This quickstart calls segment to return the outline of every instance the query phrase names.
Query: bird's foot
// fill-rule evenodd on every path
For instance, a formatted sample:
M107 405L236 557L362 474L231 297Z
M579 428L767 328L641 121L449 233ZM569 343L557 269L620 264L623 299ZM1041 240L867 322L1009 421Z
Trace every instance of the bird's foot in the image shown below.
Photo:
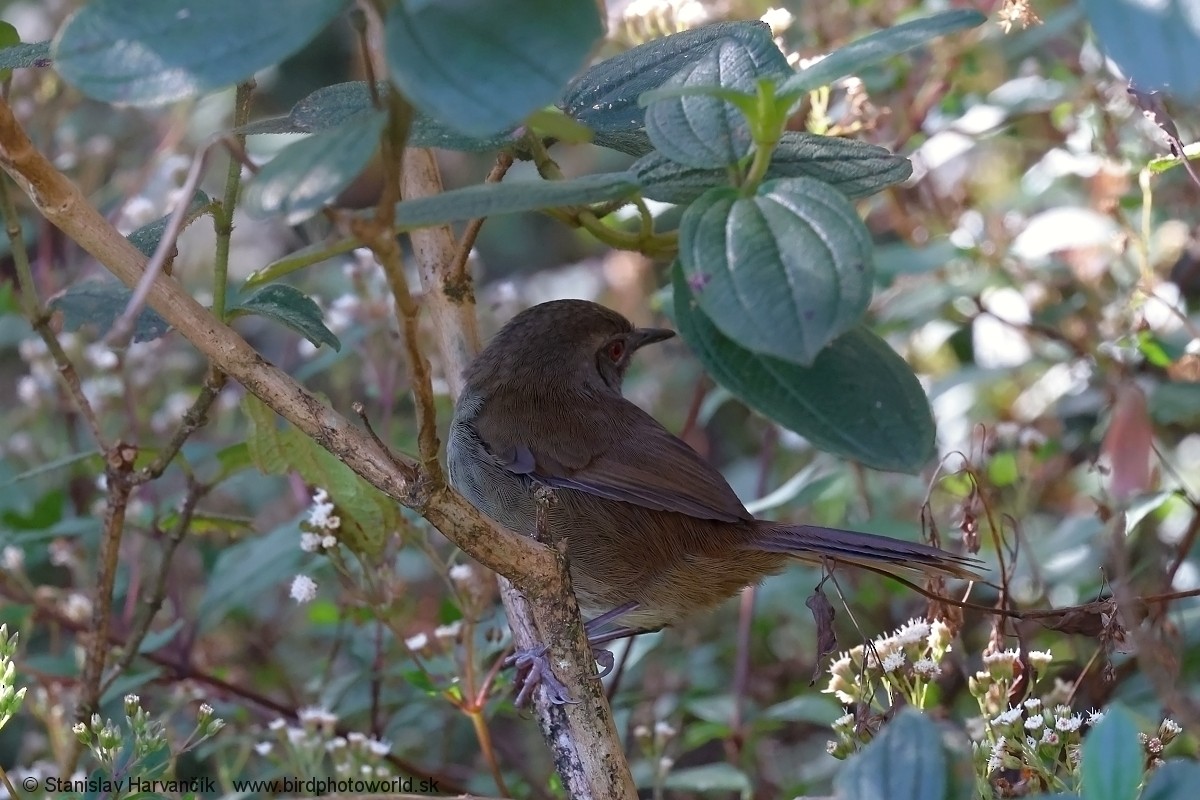
M567 687L555 676L546 656L549 646L543 645L539 647L517 650L505 660L504 666L515 666L517 670L517 679L520 689L514 703L517 708L523 708L532 697L533 692L539 684L544 686L550 703L558 705L574 702L570 699Z
M593 654L595 661L601 666L601 670L598 675L599 678L603 678L610 674L614 668L615 664L615 658L613 653L609 650L597 647L593 647Z

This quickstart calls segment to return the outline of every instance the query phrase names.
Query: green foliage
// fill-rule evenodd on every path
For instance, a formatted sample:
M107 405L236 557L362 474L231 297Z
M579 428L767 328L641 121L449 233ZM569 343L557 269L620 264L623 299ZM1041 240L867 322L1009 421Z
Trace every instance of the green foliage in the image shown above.
M596 4L590 0L462 0L450 4L437 0L410 0L390 7L386 27L388 65L392 79L408 99L424 112L469 135L488 135L511 128L540 106L553 102L586 58L603 31Z
M915 473L928 462L934 448L934 423L923 390L907 365L885 342L865 328L857 328L836 339L809 367L750 351L723 334L694 304L681 268L674 269L674 313L679 329L709 373L748 404L810 440L815 446L876 468Z
M1087 18L1106 55L1115 61L1138 89L1145 91L1167 91L1180 99L1193 101L1200 97L1200 80L1189 64L1191 56L1200 46L1200 27L1197 23L1196 6L1191 0L1167 0L1152 6L1132 0L1083 0L1082 5Z
M1089 800L1135 800L1144 775L1145 763L1143 748L1139 743L1137 726L1128 711L1118 705L1106 710L1104 718L1091 731L1083 743L1081 766L1083 794Z
M929 717L913 708L904 708L883 730L881 734L839 773L835 781L836 795L844 800L872 800L877 797L892 800L962 800L973 796L972 782L961 779L969 770L962 750L949 750L944 743L942 730Z
M330 202L360 174L377 150L387 119L383 112L367 111L351 117L337 126L323 130L287 146L250 182L245 195L245 205L250 213L260 215L283 214L288 220L299 221L308 217Z
M809 366L827 345L857 324L866 310L872 287L872 248L869 234L844 196L828 185L807 177L766 181L748 198L731 189L710 189L685 210L680 227L680 259L692 296L702 310L722 332L749 350Z
M106 334L124 311L133 295L133 291L115 279L95 279L77 283L49 301L49 307L62 312L64 329L70 331L78 330L83 326L93 326L102 335ZM151 308L143 307L136 316L132 332L133 341L149 341L163 336L171 328L164 319Z
M166 103L232 85L277 62L306 44L345 7L345 0L293 0L284 14L275 0L210 0L200 4L177 0L91 0L63 26L55 38L51 49L56 71L90 97L106 102L148 106Z
M272 319L301 334L315 346L327 345L335 350L340 350L341 344L337 337L324 325L320 308L312 299L293 287L278 284L264 287L229 310L231 315L251 314Z

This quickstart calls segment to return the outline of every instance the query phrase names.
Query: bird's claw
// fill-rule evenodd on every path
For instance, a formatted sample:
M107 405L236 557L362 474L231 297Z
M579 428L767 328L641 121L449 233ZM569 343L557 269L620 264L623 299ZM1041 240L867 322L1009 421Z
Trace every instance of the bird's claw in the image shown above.
M540 684L544 686L550 704L559 705L576 702L571 700L566 686L555 676L545 655L549 646L543 645L539 647L517 650L505 660L504 666L515 666L517 670L517 680L521 687L513 703L518 709L523 707L530 701L534 689Z
M610 674L614 668L615 664L614 654L609 650L600 648L594 648L593 653L595 661L601 666L601 670L598 675L599 678L603 678Z

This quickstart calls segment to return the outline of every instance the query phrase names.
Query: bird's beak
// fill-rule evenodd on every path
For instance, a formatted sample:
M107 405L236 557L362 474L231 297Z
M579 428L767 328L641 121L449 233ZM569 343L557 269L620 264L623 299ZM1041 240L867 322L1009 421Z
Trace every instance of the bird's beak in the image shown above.
M640 328L634 330L629 338L632 349L636 350L646 345L660 342L673 337L676 335L675 331L668 329L646 328Z

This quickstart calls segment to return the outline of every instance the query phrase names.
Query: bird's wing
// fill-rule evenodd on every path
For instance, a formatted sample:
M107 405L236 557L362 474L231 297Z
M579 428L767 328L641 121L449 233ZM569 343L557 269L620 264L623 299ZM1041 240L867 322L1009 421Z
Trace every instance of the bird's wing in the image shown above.
M526 425L509 413L501 425L497 417L483 411L475 425L486 448L511 472L525 474L551 488L575 490L606 499L630 503L655 510L677 512L704 519L727 521L750 520L751 516L719 471L637 406L626 401L589 410L577 408L568 422L559 417L553 431L530 420Z

